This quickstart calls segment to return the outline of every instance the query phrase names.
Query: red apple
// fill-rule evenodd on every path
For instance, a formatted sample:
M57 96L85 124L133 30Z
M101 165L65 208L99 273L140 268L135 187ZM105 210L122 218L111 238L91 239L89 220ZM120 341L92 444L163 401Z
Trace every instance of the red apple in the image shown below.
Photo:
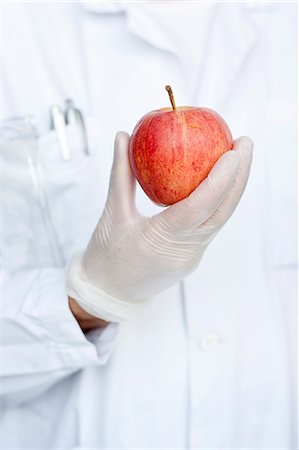
M213 166L222 154L232 149L233 141L231 133L226 123L219 114L210 109L190 106L176 107L170 86L166 86L173 108L164 108L150 112L141 118L134 129L130 139L129 152L131 165L136 178L145 192L152 201L159 205L170 205L188 196L206 177Z

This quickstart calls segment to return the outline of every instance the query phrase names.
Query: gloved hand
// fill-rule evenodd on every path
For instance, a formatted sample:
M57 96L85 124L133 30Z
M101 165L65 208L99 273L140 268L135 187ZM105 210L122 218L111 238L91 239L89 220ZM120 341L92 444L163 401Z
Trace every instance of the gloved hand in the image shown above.
M85 251L82 255L76 255L69 265L67 272L68 293L88 313L108 321L119 321L132 318L144 304L144 302L182 279L197 267L209 243L233 213L240 199L246 185L251 165L253 142L248 138L244 137L235 141L233 150L225 153L217 162L205 180L185 199L171 206L152 217L143 217L135 207L135 193L136 181L130 167L128 152L129 135L121 131L116 136L115 145L114 160L111 173L108 197L104 211Z

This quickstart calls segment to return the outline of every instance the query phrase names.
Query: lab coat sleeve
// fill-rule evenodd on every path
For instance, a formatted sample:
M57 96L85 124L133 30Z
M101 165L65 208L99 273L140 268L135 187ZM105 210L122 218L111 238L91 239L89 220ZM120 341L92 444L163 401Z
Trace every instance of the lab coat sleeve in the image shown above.
M117 324L109 324L104 330L96 330L88 336L83 333L76 320L69 308L65 287L65 277L63 269L46 268L47 269L23 271L17 274L4 276L3 284L2 345L2 387L1 392L2 402L9 406L27 401L40 394L59 381L86 367L105 365L111 353L117 332Z

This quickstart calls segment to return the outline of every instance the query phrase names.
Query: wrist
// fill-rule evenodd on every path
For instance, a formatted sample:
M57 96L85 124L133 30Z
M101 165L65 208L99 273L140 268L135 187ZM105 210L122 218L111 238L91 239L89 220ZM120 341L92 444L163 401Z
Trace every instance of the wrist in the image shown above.
M101 328L106 327L109 323L109 322L91 315L82 309L80 305L71 297L68 297L69 305L71 311L81 328L83 332L86 332L92 329L97 328Z

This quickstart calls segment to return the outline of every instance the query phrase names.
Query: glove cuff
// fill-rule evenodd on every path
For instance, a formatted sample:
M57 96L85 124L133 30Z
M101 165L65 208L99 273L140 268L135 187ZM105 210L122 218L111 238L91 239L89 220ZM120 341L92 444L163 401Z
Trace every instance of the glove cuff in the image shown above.
M75 254L69 263L66 268L66 280L67 294L71 297L88 313L98 318L111 322L117 322L126 321L134 319L143 308L146 301L135 303L126 302L110 296L100 289L85 280L83 275L82 266L82 254Z

